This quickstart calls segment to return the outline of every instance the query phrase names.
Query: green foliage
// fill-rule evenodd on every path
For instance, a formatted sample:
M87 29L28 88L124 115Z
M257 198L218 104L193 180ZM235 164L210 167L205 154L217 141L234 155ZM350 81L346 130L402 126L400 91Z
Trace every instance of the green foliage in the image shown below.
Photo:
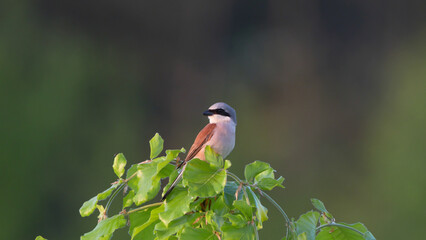
M98 223L96 227L92 231L85 234L81 237L81 240L93 240L102 239L102 240L111 238L115 230L124 227L126 224L126 220L123 214L118 214L114 216L103 220Z
M113 169L116 175L120 178L124 173L126 164L127 164L127 160L126 159L122 153L120 153L115 156L113 165Z
M304 234L303 238L310 239L315 239L316 223L317 225L318 219L320 214L318 212L310 211L300 216L298 220L297 220L295 224L296 226L296 231L298 235L299 238L300 234Z
M156 157L160 154L163 149L163 145L164 141L158 133L156 133L154 137L149 141L150 145L150 149L151 151L150 155L150 159L152 159Z
M137 215L138 211L136 211L130 214L130 229L129 234L130 234L132 238L130 239L154 239L155 237L154 231L153 231L156 224L159 223L159 214L164 211L164 205L160 205L159 207L153 207L148 210L144 209L141 209L141 211L146 211L149 216L149 218L143 220ZM133 216L133 221L132 218L132 214ZM146 218L146 214L145 217L143 218Z
M182 231L181 238L183 240L214 240L218 239L216 235L211 231L205 229L188 227Z
M83 204L79 211L81 216L84 217L91 215L96 208L96 205L98 201L98 197L96 196L94 197L83 203Z
M37 240L48 240L46 239L41 236L38 236L34 239Z
M184 150L166 150L166 156L159 156L163 149L163 139L157 134L150 140L151 152L149 160L133 165L127 170L126 179L122 179L127 161L123 154L118 154L114 159L113 170L119 178L111 187L85 202L80 209L80 213L83 217L91 215L97 208L99 212L99 221L96 227L90 232L83 235L81 240L110 239L115 230L126 226L127 221L131 240L200 239L213 240L220 239L231 240L235 239L242 240L258 239L258 231L263 228L263 224L268 218L268 210L261 201L264 197L273 204L286 220L282 226L286 231L283 239L290 240L303 240L326 239L343 240L374 239L373 235L360 223L351 224L337 223L321 201L316 199L311 200L312 204L319 211L310 211L300 216L297 221L290 221L283 209L264 191L279 187L283 188L284 177L275 178L274 170L268 163L256 161L246 166L244 173L245 181L227 170L231 165L230 160L224 160L207 145L205 152L206 162L196 158L188 162L183 173L182 183L177 185L164 201L141 205L155 198L161 190L161 179L169 177L169 183L165 188L177 177L178 173L173 164ZM123 189L127 189L127 193L123 198L123 211L109 218L107 213L112 201ZM99 204L99 201L109 199L105 206Z
M193 198L188 192L185 188L177 187L171 192L171 195L164 201L164 205L165 207L164 211L159 214L160 219L164 224L167 227L170 222L179 217L183 216L183 215L191 210L190 205L191 201Z
M325 215L328 219L333 219L333 216L329 213L325 207L325 206L322 201L318 200L319 199L312 198L311 201L312 205L319 211Z
M189 195L196 197L212 197L222 192L224 187L226 183L226 174L225 169L216 166L216 165L197 159L192 159L187 165L185 170L183 174L183 183L185 187L188 187Z

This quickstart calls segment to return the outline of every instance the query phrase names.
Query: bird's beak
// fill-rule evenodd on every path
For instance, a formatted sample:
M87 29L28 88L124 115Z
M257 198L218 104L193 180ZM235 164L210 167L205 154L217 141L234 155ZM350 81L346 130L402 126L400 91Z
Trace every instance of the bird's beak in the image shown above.
M214 114L209 110L208 110L204 112L203 113L204 116L210 116Z

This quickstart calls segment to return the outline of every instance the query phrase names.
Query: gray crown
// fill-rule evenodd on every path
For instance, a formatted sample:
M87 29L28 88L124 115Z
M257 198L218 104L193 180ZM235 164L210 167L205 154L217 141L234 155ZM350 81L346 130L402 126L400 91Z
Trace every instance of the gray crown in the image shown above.
M209 110L222 109L229 114L231 119L233 120L236 125L237 121L236 116L236 111L230 106L227 104L223 102L218 102L209 107Z

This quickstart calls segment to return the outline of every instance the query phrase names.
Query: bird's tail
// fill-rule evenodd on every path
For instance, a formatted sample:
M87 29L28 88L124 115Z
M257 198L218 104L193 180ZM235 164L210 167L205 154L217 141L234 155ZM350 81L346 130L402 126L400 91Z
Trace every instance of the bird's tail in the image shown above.
M166 198L175 187L181 180L183 176L183 173L185 169L186 164L185 166L184 164L184 166L177 177L176 178L173 182L169 188L163 196L161 200L162 201L164 201Z

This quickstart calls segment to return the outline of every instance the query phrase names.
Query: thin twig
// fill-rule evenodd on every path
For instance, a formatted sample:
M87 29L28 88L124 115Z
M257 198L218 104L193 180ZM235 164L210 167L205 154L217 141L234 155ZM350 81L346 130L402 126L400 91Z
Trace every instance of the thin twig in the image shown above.
M150 204L134 209L131 210L126 213L126 215L128 215L135 212L142 210L146 208L157 206L161 205L162 204L164 203L162 202L159 202Z
M137 175L138 171L136 171L136 172L129 177L130 178L124 179L124 182L128 182L129 181L134 177Z
M288 236L288 232L289 228L293 231L291 222L284 210L280 207L278 203L272 199L269 195L259 189L258 189L262 196L266 198L278 209L285 219L287 223L286 240Z
M269 195L262 191L263 190L258 189L260 194L261 195L266 198L278 209L285 219L287 223L286 235L286 239L288 238L289 230L294 231L290 220L285 212L279 205L276 201L272 199ZM235 180L240 184L243 184L248 185L248 184L241 180L239 177L232 173L228 171L227 172L228 176L232 177ZM243 192L244 192L248 200L247 194L244 190L246 190L243 188Z
M256 240L259 240L259 236L256 224L253 222L252 223L252 224L254 227L255 232Z
M238 182L239 184L243 183L244 185L244 182L236 175L231 172L227 171L226 171L228 175Z
M109 198L105 208L105 215L108 216L107 214L110 207L112 203L112 202L118 193L123 189L126 184L124 183L122 183L115 191L111 197Z

